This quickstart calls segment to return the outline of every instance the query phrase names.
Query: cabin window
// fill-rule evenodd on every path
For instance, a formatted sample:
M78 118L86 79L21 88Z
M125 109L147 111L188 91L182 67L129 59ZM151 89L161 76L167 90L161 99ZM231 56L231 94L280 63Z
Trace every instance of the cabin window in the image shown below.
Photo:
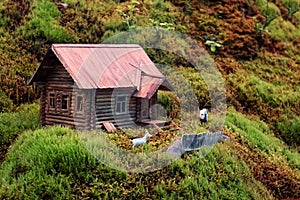
M56 104L56 100L55 95L54 93L50 93L49 96L49 107L51 108L55 108Z
M126 113L127 111L127 97L125 96L117 96L116 99L116 113L119 114Z
M69 96L70 95L62 95L62 103L61 108L66 110L67 108L68 110Z
M84 99L83 101L83 96L77 96L76 101L76 111L79 112L83 112L83 103Z

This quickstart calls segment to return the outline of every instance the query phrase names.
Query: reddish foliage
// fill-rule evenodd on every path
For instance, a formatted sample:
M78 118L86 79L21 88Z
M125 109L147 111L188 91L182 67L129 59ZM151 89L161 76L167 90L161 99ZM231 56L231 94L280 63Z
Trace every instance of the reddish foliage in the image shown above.
M9 23L10 31L14 31L17 27L19 27L22 21L30 11L31 1L27 0L9 0L11 1L6 1L6 3L4 3L2 9L1 8L4 17L8 17L9 19Z
M267 35L257 31L257 23L264 21L265 17L261 13L255 6L251 5L245 0L221 0L219 1L205 1L200 3L197 1L192 1L191 3L194 13L189 20L197 26L190 26L190 33L198 37L203 40L204 36L214 37L218 41L222 42L223 46L217 53L224 58L231 57L244 60L250 60L255 58L261 49L265 49L273 53L283 50L278 40L272 39ZM204 25L200 26L198 22L204 19ZM210 18L206 16L213 16ZM253 19L256 18L256 21Z
M223 58L217 57L215 58L216 64L217 66L220 71L224 74L228 74L235 73L241 68L241 64L233 58L227 57L228 58Z
M270 161L263 155L248 146L243 138L239 137L239 138L234 136L227 130L225 130L225 133L230 136L233 146L234 150L239 157L241 159L245 162L252 167L253 174L256 179L265 185L265 186L274 197L279 199L290 198L296 198L300 196L300 177L294 174L290 167L284 166L280 166Z

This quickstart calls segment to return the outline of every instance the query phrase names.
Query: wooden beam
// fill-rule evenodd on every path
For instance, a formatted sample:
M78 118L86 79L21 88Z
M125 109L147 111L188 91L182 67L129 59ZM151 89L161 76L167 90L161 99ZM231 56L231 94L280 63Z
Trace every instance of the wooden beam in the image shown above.
M107 131L107 132L111 132L109 133L117 131L116 127L111 123L109 122L103 122L103 124L105 128Z

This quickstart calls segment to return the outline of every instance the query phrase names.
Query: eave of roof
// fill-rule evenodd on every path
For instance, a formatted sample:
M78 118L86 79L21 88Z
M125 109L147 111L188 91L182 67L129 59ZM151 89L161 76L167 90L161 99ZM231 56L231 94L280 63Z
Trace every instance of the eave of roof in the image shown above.
M131 87L137 88L136 96L146 98L153 95L160 85L164 82L165 78L140 46L135 44L53 44L45 57L45 58L29 82L29 85L40 80L43 73L43 65L47 64L47 59L51 59L54 54L68 72L78 87L83 89L106 88Z

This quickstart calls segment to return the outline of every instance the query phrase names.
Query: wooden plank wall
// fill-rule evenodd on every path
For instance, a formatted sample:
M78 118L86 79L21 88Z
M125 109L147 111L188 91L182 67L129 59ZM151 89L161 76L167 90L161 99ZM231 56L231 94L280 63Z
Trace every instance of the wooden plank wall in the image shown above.
M71 106L71 115L73 118L75 127L81 129L86 129L90 130L91 129L95 129L95 113L93 110L95 102L94 98L95 94L95 91L91 89L87 90L85 90L74 88L73 91ZM77 96L82 96L83 98L83 111L81 112L76 111L77 101Z
M141 121L141 98L137 98L136 101L136 119L137 121Z
M90 102L87 101L86 104L87 108L85 108L85 112L79 114L75 112L76 100L76 94L85 96L89 92L84 92L78 89L74 89L74 81L62 65L58 65L48 73L49 75L46 80L45 91L42 96L41 101L41 105L44 109L44 125L51 125L58 124L70 126L78 128L89 128L89 124L86 118L86 113L90 113L88 107ZM56 100L56 108L50 108L49 103L49 94L51 93L55 94ZM68 104L68 109L61 109L62 95L68 95L69 99ZM89 95L87 99L89 99Z
M90 125L89 129L92 129L93 130L97 128L102 128L100 127L96 127L96 123L97 119L96 114L96 89L93 89L89 91L89 100L88 100L90 103L89 113L90 117L89 122L90 120Z
M40 122L42 126L46 125L45 115L45 111L46 91L45 84L43 83L39 83L39 89L41 93L39 94L41 94L40 99L41 104L40 107Z
M134 88L120 88L116 89L97 89L96 96L96 119L97 117L96 127L100 127L103 123L104 122L110 122L114 124L117 128L121 128L130 127L135 125L136 117L136 104L137 102L135 97L131 97L134 91ZM128 113L124 114L115 114L115 109L116 95L124 95L128 96L129 101L128 108Z

